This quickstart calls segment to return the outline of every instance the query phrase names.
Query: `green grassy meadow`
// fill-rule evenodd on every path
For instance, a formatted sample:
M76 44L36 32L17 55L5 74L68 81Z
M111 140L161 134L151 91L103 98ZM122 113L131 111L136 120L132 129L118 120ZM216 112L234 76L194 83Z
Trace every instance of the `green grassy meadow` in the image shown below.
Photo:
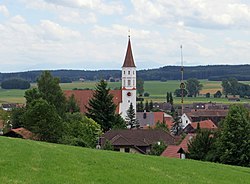
M166 101L165 96L166 98L166 92L173 92L180 86L180 81L170 80L165 82L155 81L144 81L144 90L150 94L150 97L146 100L152 100L155 102L162 102ZM217 81L199 80L203 84L203 88L200 93L201 95L196 98L185 98L184 101L185 104L189 104L195 102L208 102L210 101L220 103L233 103L228 101L228 100L224 98L218 99L214 99L213 97L209 98L204 98L205 94L209 92L212 96L218 90L222 91L221 82ZM0 103L24 103L25 101L24 96L25 90L8 90L0 89ZM75 88L80 89L87 89L85 88L94 89L97 82L93 81L87 81L85 82L62 83L60 85L63 90L71 90ZM121 82L113 82L107 84L111 89L120 88L121 86ZM180 104L180 98L174 98L174 104ZM242 99L240 103L250 103L250 99ZM245 84L250 84L250 81L244 81ZM32 84L32 88L36 86L36 84Z
M183 184L245 184L250 182L250 168L237 167L233 166L189 160L171 159L160 157L135 154L122 153L109 151L97 150L78 147L69 146L19 139L0 137L1 152L0 153L0 183L5 184L79 184L108 184L112 183L117 184L137 183L158 184L164 183Z

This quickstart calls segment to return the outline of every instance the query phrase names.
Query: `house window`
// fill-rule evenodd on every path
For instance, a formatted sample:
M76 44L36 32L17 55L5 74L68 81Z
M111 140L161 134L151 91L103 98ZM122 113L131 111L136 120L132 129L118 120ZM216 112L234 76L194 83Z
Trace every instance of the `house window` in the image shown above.
M131 80L128 80L128 86L131 86Z
M130 148L125 148L125 152L129 153L130 152Z
M135 86L135 80L133 80L133 86Z
M188 122L188 120L186 120L186 125Z
M134 76L134 72L133 70L133 74Z
M129 76L130 75L130 71L128 71Z
M125 79L123 82L123 86L127 85L125 83Z
M125 70L124 73L125 75Z

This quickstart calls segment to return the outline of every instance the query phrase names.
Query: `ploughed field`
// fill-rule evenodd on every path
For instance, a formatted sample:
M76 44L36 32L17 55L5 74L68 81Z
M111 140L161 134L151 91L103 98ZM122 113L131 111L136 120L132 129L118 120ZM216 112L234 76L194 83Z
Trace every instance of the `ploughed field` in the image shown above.
M153 100L153 102L162 102L166 101L166 92L173 92L179 88L180 81L174 80L164 82L156 81L145 81L144 86L145 92L147 92L151 95L145 100ZM190 98L186 97L184 100L184 103L189 104L195 102L208 102L213 101L211 102L226 103L233 103L228 101L228 100L222 97L221 99L213 98L213 94L217 92L218 90L222 91L221 82L217 81L199 80L203 84L203 88L201 92L199 97L194 98ZM0 88L0 103L24 103L25 101L24 96L25 90L5 90ZM63 90L82 89L94 89L97 81L87 81L85 82L80 82L64 83L60 84ZM121 82L109 82L108 85L111 89L119 89L121 86ZM174 104L178 104L182 103L180 98L174 98ZM250 103L250 99L241 99L240 103L244 103L246 102ZM211 98L205 98L206 93L211 93ZM244 83L249 84L249 81L244 81ZM36 86L36 84L32 84L32 87Z
M0 136L0 143L1 147L0 158L0 183L7 184L38 184L43 183L50 184L83 184L103 184L118 183L122 184L142 183L158 184L163 183L204 184L208 183L225 184L245 184L250 182L250 168L246 168L205 162L190 160L171 159L163 157L151 156L135 154L123 153L108 151L83 148L35 141L3 137Z

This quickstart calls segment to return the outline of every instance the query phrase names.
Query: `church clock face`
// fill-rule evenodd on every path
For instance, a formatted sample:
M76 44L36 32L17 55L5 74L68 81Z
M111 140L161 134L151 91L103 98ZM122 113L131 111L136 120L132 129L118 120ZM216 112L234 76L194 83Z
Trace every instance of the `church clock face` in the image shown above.
M130 97L132 95L131 92L127 92L127 96Z

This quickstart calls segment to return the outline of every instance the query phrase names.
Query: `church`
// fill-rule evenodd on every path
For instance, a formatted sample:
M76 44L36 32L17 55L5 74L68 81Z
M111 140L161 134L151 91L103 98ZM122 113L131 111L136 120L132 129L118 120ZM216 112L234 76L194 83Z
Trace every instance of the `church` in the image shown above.
M110 90L110 92L113 96L113 101L116 105L116 112L120 114L124 118L124 120L127 115L127 113L126 113L129 108L130 104L132 103L136 113L136 68L133 56L131 43L130 39L130 35L128 38L128 42L127 49L124 61L122 67L122 79L121 77L122 83L121 90ZM68 99L73 94L80 108L81 113L86 113L87 110L86 107L87 106L89 101L93 96L94 90L67 90L63 92Z

